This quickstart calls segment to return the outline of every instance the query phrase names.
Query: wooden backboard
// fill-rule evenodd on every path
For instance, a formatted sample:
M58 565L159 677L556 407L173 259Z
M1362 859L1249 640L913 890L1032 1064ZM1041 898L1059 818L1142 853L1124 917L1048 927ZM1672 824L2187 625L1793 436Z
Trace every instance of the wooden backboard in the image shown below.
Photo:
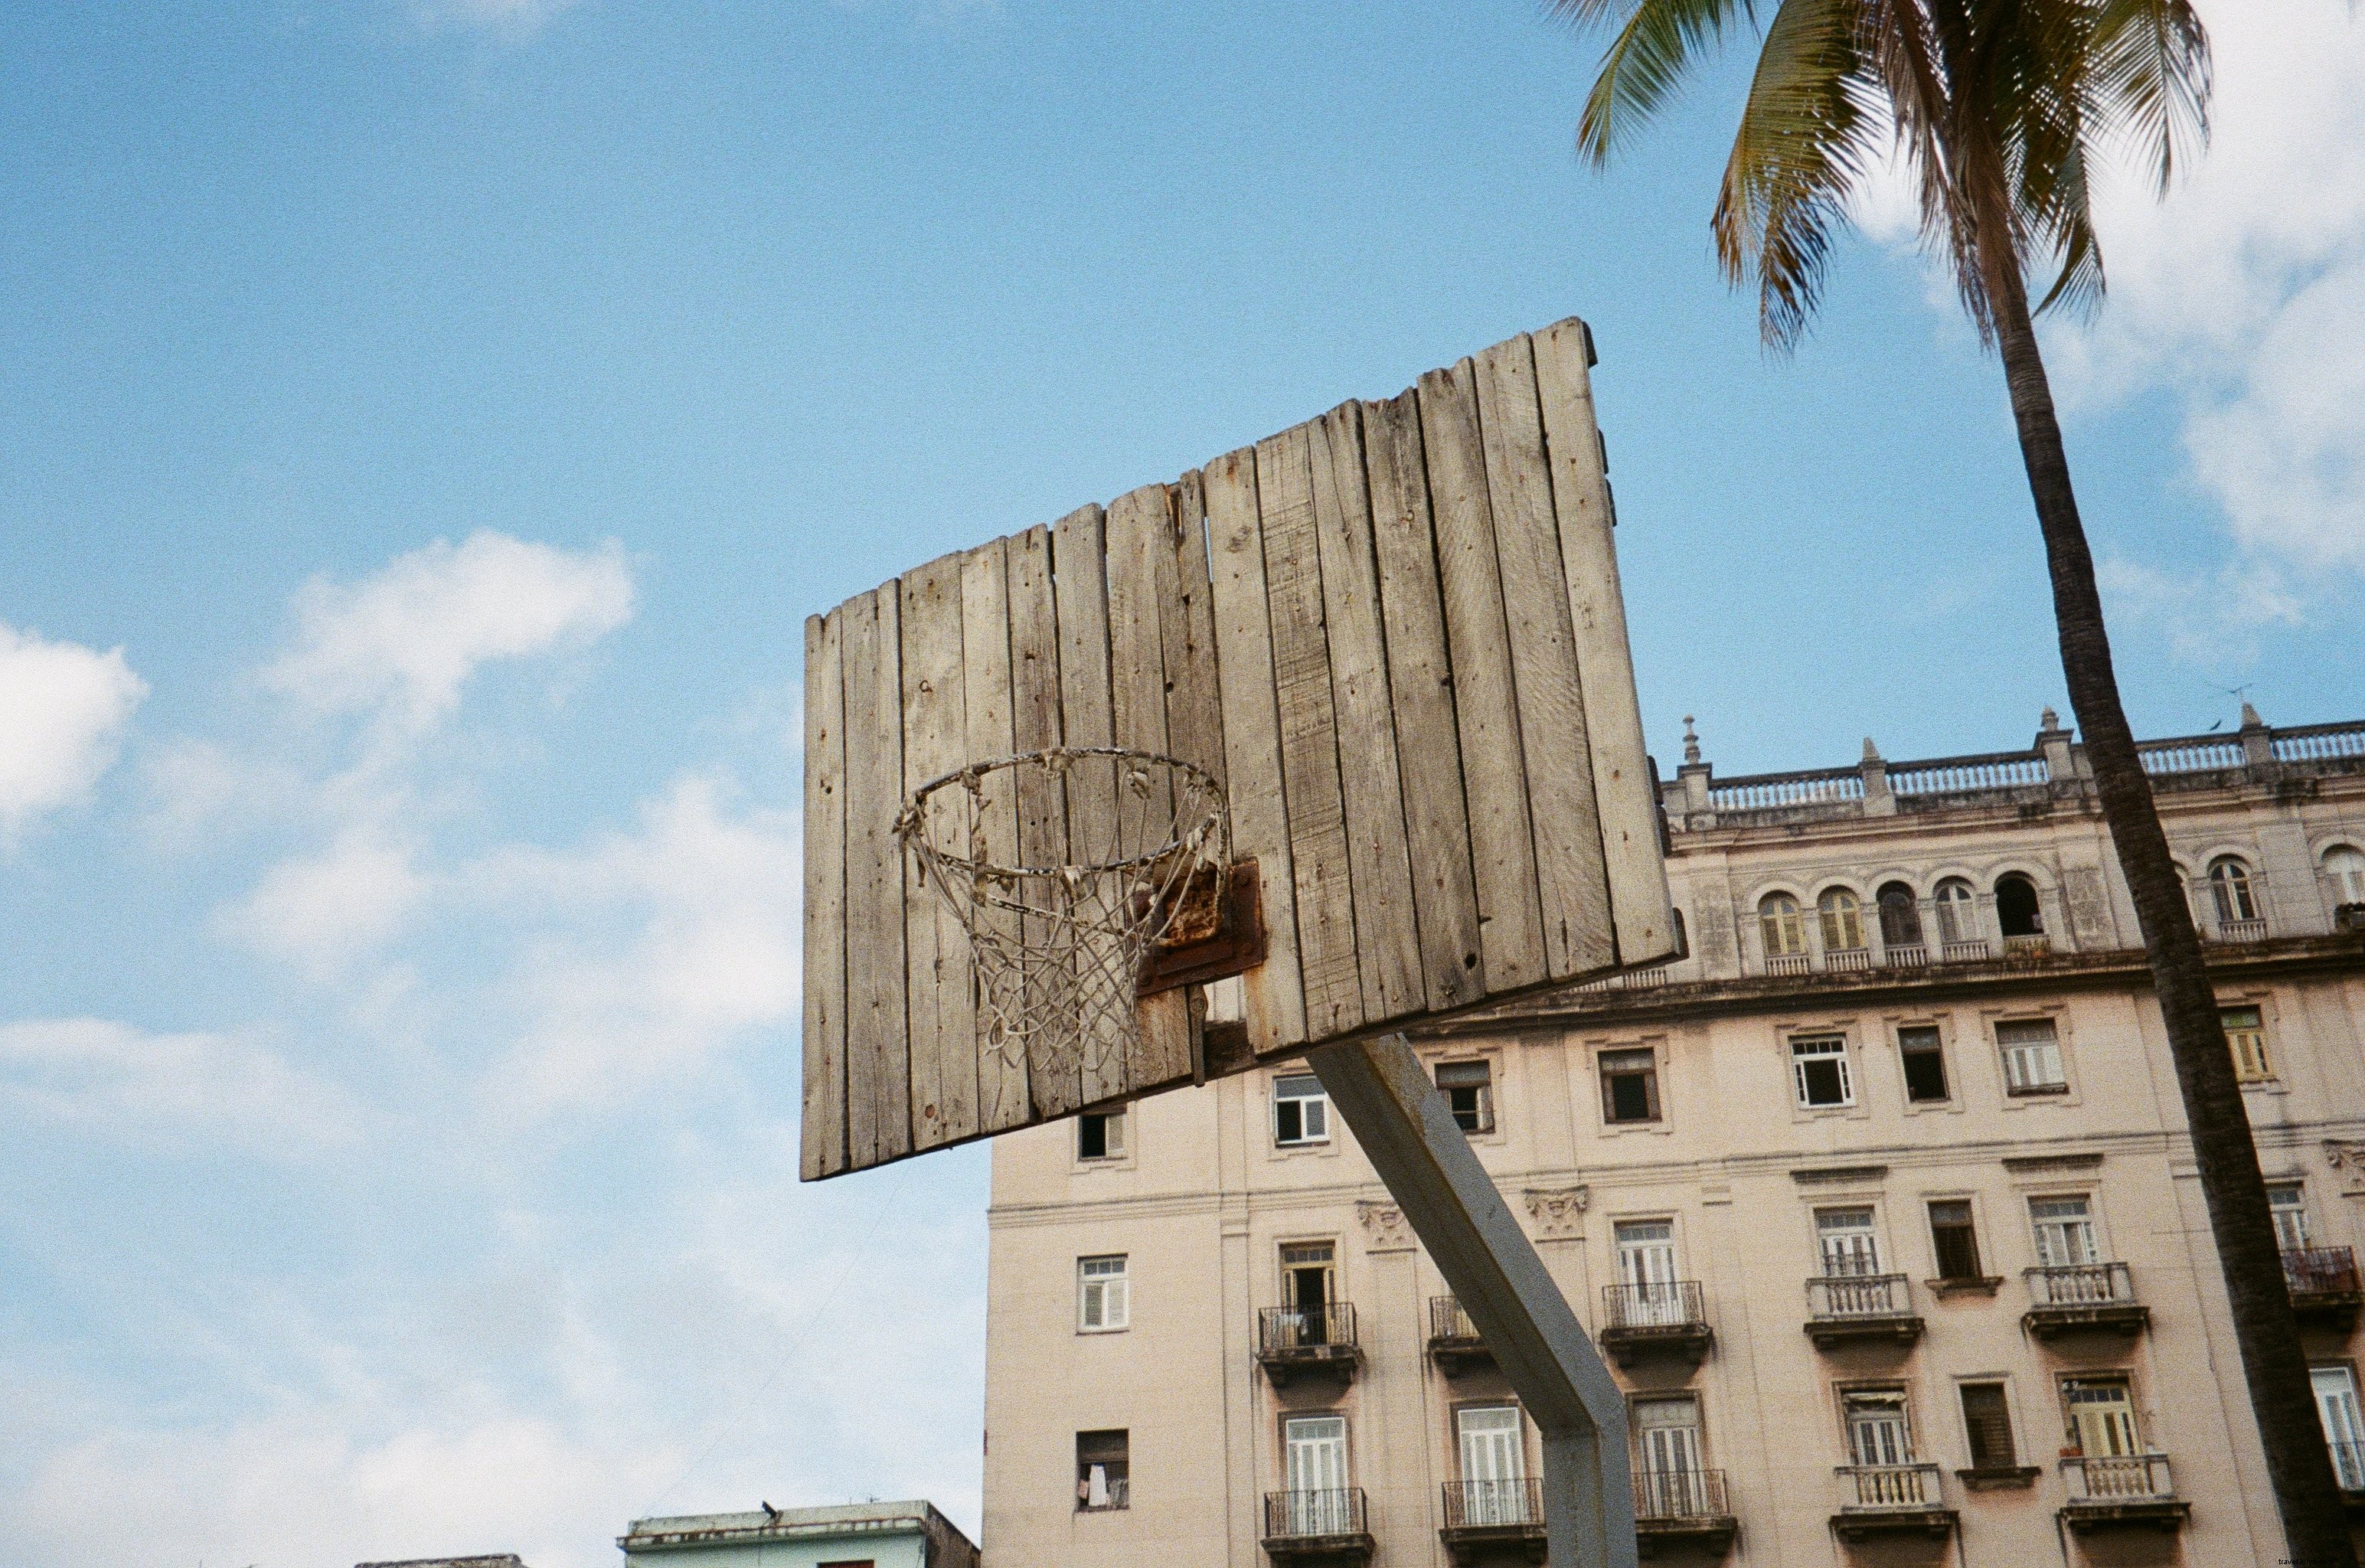
M1434 372L1387 402L1353 402L1164 483L924 566L807 622L803 1177L824 1178L1510 997L1674 957L1676 945L1612 542L1613 520L1589 383L1590 333L1574 318ZM1235 981L1246 1047L1210 1062L1192 987L1141 997L1139 1049L1094 1069L1042 1072L982 1047L967 934L902 852L894 822L913 788L972 762L1048 747L1114 745L1162 753L1205 767L1226 786L1236 852L1259 865L1266 958ZM1016 791L983 831L1021 865L1060 864L1080 802Z

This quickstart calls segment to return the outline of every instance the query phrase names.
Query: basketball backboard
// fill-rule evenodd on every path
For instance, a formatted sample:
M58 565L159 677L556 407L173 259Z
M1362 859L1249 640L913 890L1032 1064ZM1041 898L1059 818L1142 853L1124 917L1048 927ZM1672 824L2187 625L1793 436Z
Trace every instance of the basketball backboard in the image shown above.
M1574 318L1431 373L1386 402L1351 402L1184 475L920 566L807 622L803 1176L813 1180L1020 1126L1676 956L1675 937L1612 543L1610 500L1588 378L1590 333ZM1010 1023L1062 1010L1083 1019L1049 1046ZM1093 964L1120 964L1130 996L1075 984ZM1138 965L1107 927L1132 923L1156 940ZM1130 1007L1123 1029L1095 1029L1093 1012Z

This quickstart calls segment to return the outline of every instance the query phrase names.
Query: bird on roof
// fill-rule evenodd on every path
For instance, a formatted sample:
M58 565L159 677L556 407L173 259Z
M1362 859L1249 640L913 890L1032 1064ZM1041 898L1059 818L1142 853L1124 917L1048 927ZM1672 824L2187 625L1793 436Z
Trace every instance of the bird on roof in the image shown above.
M782 1516L782 1510L776 1507L768 1501L761 1501L761 1506L768 1518L768 1521L777 1523Z

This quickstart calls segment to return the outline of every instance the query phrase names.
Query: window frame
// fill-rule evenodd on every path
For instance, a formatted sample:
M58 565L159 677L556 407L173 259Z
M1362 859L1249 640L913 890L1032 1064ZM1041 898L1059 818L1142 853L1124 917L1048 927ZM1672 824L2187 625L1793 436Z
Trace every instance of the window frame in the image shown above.
M1931 1239L1933 1285L1962 1286L1985 1286L1999 1278L1988 1271L1989 1260L1981 1241L1978 1205L1972 1194L1925 1194L1922 1200L1925 1228ZM1948 1272L1945 1248L1940 1239L1941 1227L1935 1211L1940 1205L1960 1205L1964 1215L1959 1229L1967 1235L1972 1270L1966 1273Z
M1273 1074L1269 1085L1269 1128L1274 1150L1294 1150L1327 1147L1332 1143L1330 1098L1317 1077L1310 1072L1291 1071ZM1300 1133L1295 1137L1283 1137L1282 1128L1282 1108L1285 1102L1295 1106ZM1304 1106L1317 1103L1321 1108L1319 1134L1307 1135L1305 1130L1308 1119ZM1283 1092L1285 1084L1312 1084L1312 1092Z
M2067 1095L2070 1090L2067 1052L2061 1018L2057 1014L2016 1016L1996 1015L1990 1019L1990 1032L2007 1099L2046 1099ZM2013 1051L2035 1048L2042 1043L2034 1041L2005 1043L2005 1029L2045 1025L2050 1031L2049 1046L2051 1065L2057 1076L2051 1081L2017 1082L2012 1063Z
M1122 1253L1079 1255L1076 1260L1076 1333L1096 1335L1129 1331L1131 1301L1129 1253ZM1115 1321L1110 1321L1111 1282L1115 1282ZM1113 1271L1092 1271L1092 1265L1116 1264ZM1089 1321L1095 1300L1101 1322Z
M1844 1029L1801 1031L1785 1034L1786 1058L1789 1066L1794 1110L1808 1114L1849 1111L1856 1107L1857 1100L1849 1036ZM1836 1064L1838 1100L1820 1103L1810 1098L1807 1063L1827 1061ZM1812 1044L1830 1044L1837 1049L1802 1054L1800 1046Z
M1076 1471L1074 1512L1081 1513L1119 1512L1130 1508L1130 1428L1093 1428L1076 1431L1074 1448ZM1126 1452L1122 1460L1088 1460L1084 1452L1087 1438L1105 1438L1113 1435L1119 1439ZM1095 1463L1104 1469L1104 1483L1113 1499L1097 1506L1088 1502L1090 1470ZM1123 1474L1112 1475L1104 1473L1111 1463L1123 1466Z
M2331 890L2335 907L2365 902L2365 848L2344 840L2326 845L2316 858L2319 870Z
M1936 1018L1892 1021L1890 1031L1891 1040L1897 1053L1900 1085L1908 1112L1952 1106L1959 1102L1949 1050L1947 1028ZM1936 1097L1923 1097L1914 1094L1908 1058L1923 1055L1935 1058L1942 1092ZM1905 1042L1909 1034L1917 1035L1926 1031L1931 1044L1925 1048L1918 1046L1910 1049Z
M1664 1123L1665 1114L1657 1045L1647 1044L1604 1047L1596 1051L1595 1065L1602 1125L1608 1129L1651 1126ZM1647 1114L1631 1117L1615 1113L1613 1080L1642 1078ZM1646 1058L1639 1068L1631 1063L1615 1070L1610 1065L1612 1058Z
M2255 871L2247 857L2230 852L2212 857L2203 872L2211 894L2212 907L2221 929L2227 924L2257 922L2261 918Z
M1076 1119L1077 1125L1075 1159L1079 1164L1094 1167L1123 1164L1131 1158L1129 1106L1121 1106L1110 1111L1080 1113ZM1088 1123L1098 1123L1102 1132L1103 1152L1096 1154L1086 1152L1086 1126ZM1113 1126L1117 1135L1114 1148L1108 1146L1107 1137Z
M1960 1374L1955 1379L1956 1416L1961 1423L1965 1456L1970 1472L1990 1476L2019 1475L2037 1468L2021 1462L2026 1447L2019 1428L2011 1378L2000 1373ZM1967 1394L1972 1389L1993 1389L2007 1451L2003 1464L1981 1464Z
M1836 883L1818 893L1815 905L1818 931L1825 954L1868 951L1862 900L1851 887Z
M2270 1223L2276 1233L2279 1251L2311 1250L2315 1247L2313 1216L2304 1181L2301 1179L2270 1180L2264 1183L2268 1197ZM2282 1213L2296 1214L2301 1236L2300 1245L2296 1248L2288 1245L2281 1222ZM2278 1203L2278 1194L2293 1194L2294 1202Z
M1430 1078L1440 1093L1447 1099L1451 1114L1466 1137L1478 1137L1495 1135L1499 1131L1498 1093L1499 1076L1493 1056L1439 1059L1431 1065ZM1463 1112L1453 1097L1456 1090L1475 1091L1471 1125L1463 1123ZM1444 1076L1451 1071L1464 1076L1474 1068L1480 1076L1474 1083L1447 1085Z
M1967 876L1951 875L1941 878L1933 886L1932 902L1941 947L1986 940L1979 917L1979 899L1976 886Z
M1765 959L1803 957L1807 954L1804 916L1798 896L1784 890L1774 890L1762 896L1757 902L1761 951Z
M2273 1084L2279 1081L2267 1036L2265 1005L2259 1001L2242 1001L2229 1004L2221 1002L2218 1008L2221 1028L2225 1036L2237 1083L2247 1086ZM2236 1023L2236 1014L2248 1014L2249 1022L2246 1027Z

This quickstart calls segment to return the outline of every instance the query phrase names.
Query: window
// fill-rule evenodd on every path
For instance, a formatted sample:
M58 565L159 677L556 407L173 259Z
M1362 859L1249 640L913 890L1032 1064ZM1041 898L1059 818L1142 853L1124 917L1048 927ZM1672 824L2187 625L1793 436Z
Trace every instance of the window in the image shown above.
M1859 901L1851 890L1835 887L1825 890L1817 901L1822 944L1827 952L1861 950L1866 946Z
M2043 935L2044 929L2038 895L2033 882L2026 876L2014 872L1998 879L1995 890L1997 913L2000 929L2006 939Z
M2304 1251L2311 1246L2309 1223L2303 1187L2298 1183L2270 1184L2267 1190L2271 1217L2280 1251Z
M1491 1132L1496 1127L1490 1062L1481 1060L1440 1063L1436 1068L1436 1083L1449 1102L1454 1122L1467 1135Z
M1636 1398L1629 1420L1635 1450L1635 1478L1645 1513L1662 1518L1694 1517L1710 1512L1702 1474L1704 1461L1699 1406L1694 1394Z
M1103 1114L1084 1114L1078 1118L1078 1158L1084 1160L1119 1159L1126 1152L1126 1113L1120 1110Z
M1529 1522L1525 1482L1525 1453L1520 1413L1516 1405L1468 1407L1457 1412L1455 1421L1460 1454L1464 1523L1471 1525L1516 1525Z
M2017 1459L2003 1385L1998 1383L1967 1383L1960 1385L1960 1395L1971 1469L1975 1471L2003 1471L2016 1468Z
M1790 1042L1795 1091L1799 1105L1807 1108L1844 1107L1854 1104L1844 1037L1833 1035L1796 1037Z
M2336 902L2341 904L2365 903L2365 853L2343 844L2326 851L2322 861L2325 875L2333 887Z
M1126 1429L1079 1431L1076 1436L1077 1482L1077 1507L1080 1512L1121 1509L1129 1506L1129 1432Z
M1890 882L1880 888L1877 896L1878 917L1884 948L1892 949L1922 946L1923 941L1922 927L1916 898L1911 889L1902 882Z
M1948 1281L1984 1280L1970 1201L1965 1200L1931 1201L1928 1210L1938 1278Z
M1335 1243L1325 1241L1285 1243L1279 1248L1284 1305L1304 1313L1317 1314L1335 1298Z
M1655 1068L1655 1051L1650 1047L1602 1051L1598 1059L1602 1088L1603 1116L1606 1124L1645 1123L1657 1121L1661 1114Z
M2207 870L2210 889L2218 922L2221 926L2255 921L2259 918L2249 868L2238 857L2225 856L2214 860Z
M2352 1370L2344 1364L2311 1368L2311 1378L2319 1414L2340 1487L2345 1493L2365 1491L2365 1415L2360 1415L2356 1380Z
M2221 1023L2225 1033L2238 1081L2259 1082L2272 1081L2274 1074L2264 1040L2261 1010L2255 1005L2221 1009Z
M1941 881L1934 890L1942 942L1951 945L1978 941L1976 898L1969 882L1956 877Z
M2013 1096L2065 1092L2067 1089L2056 1025L2051 1019L1999 1022L1994 1028L2001 1057L2007 1092Z
M1638 1327L1682 1325L1689 1316L1679 1278L1672 1219L1664 1218L1615 1222L1613 1238L1624 1299L1619 1305L1621 1325Z
M2083 1194L2032 1198L2028 1202L2038 1264L2046 1268L2072 1268L2093 1264L2101 1259L2088 1196Z
M1859 1467L1897 1467L1915 1462L1904 1391L1900 1389L1851 1390L1843 1396L1851 1459Z
M1273 1125L1275 1144L1283 1148L1328 1142L1328 1099L1317 1077L1308 1074L1277 1077L1273 1081Z
M1825 1278L1869 1277L1880 1274L1880 1262L1874 1224L1874 1211L1868 1204L1820 1209L1815 1215L1821 1261Z
M2064 1378L2062 1387L2068 1441L2073 1452L2088 1458L2133 1456L2143 1451L2126 1377L2104 1375Z
M1765 896L1760 904L1761 936L1765 954L1768 958L1802 955L1805 951L1804 929L1798 900L1787 893L1774 893Z
M1129 1297L1126 1254L1081 1258L1078 1261L1080 1332L1111 1332L1125 1329L1129 1326Z
M1897 1036L1908 1101L1914 1103L1943 1103L1949 1098L1940 1031L1935 1025L1911 1025L1900 1027Z
M1288 1532L1293 1535L1329 1535L1342 1533L1352 1528L1353 1509L1348 1477L1345 1418L1335 1416L1288 1417L1283 1423Z

